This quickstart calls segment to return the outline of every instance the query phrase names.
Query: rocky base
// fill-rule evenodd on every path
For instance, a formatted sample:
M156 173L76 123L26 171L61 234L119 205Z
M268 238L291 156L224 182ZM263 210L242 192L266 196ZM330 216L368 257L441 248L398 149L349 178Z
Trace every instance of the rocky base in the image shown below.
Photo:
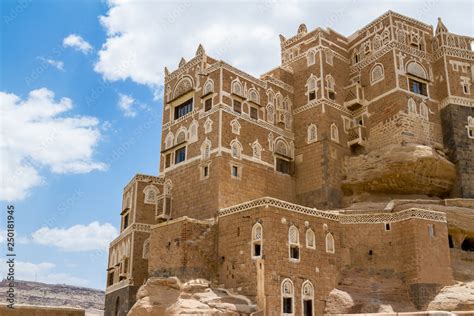
M155 315L178 315L182 314L191 315L217 315L221 314L230 315L249 315L257 310L256 306L252 304L248 298L238 295L234 295L223 289L215 289L210 287L210 282L202 279L193 280L183 283L176 277L164 278L153 277L148 279L145 285L140 288L137 295L137 301L128 314L130 316Z
M440 196L446 195L452 187L456 176L455 166L441 153L430 147L421 145L407 144L405 145L390 145L378 150L373 151L366 155L362 155L345 158L344 163L345 178L342 184L342 188L346 196L355 195L360 195L364 193L389 194L400 194Z

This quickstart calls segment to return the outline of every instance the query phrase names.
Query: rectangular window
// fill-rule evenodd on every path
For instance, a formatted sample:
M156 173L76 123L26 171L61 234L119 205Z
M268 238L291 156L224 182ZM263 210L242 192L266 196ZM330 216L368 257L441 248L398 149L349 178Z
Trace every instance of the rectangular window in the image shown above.
M309 101L316 99L316 92L314 91L310 91L309 94Z
M285 297L284 299L283 297L283 313L290 314L294 313L293 312L292 305L292 298Z
M231 173L232 171L232 176L238 178L239 176L239 171L237 166L232 166Z
M299 260L299 247L297 246L291 246L290 249L290 258L292 259Z
M111 272L108 274L108 278L107 282L108 286L112 286L114 282L114 272Z
M164 201L164 214L166 217L170 217L171 215L172 206L171 201L171 197L166 197Z
M385 223L385 231L390 231L391 230L391 226L390 223Z
M204 108L206 112L210 110L211 110L212 106L212 98L210 98L206 100L205 99Z
M259 243L255 243L257 244L254 244L254 257L258 257L261 256L261 245Z
M256 108L252 107L250 109L250 117L253 119L258 120L258 110Z
M124 215L123 224L123 230L124 230L128 227L129 223L129 215L128 213Z
M233 110L238 113L240 114L242 111L242 109L241 102L237 100L233 100Z
M169 153L165 155L165 168L169 168L171 165L171 153Z
M193 111L193 99L191 98L180 105L175 107L174 112L174 118L175 120Z
M206 178L208 177L209 173L209 167L207 166L206 165L203 169L203 177Z
M186 147L184 147L177 149L175 152L175 164L178 164L184 161L185 161L186 157Z
M289 174L290 172L290 162L286 160L278 158L276 160L276 169L277 171L282 173Z
M312 312L313 306L313 301L311 300L304 300L303 303L303 315L306 316L313 316L313 310Z
M426 84L419 81L417 81L413 79L409 79L409 81L410 91L421 95L427 96L427 91Z

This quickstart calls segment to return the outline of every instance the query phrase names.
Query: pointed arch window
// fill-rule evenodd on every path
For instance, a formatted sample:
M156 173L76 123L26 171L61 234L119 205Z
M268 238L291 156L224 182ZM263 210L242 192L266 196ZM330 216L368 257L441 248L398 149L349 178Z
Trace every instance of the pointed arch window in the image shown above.
M317 79L316 77L312 75L308 80L307 83L307 88L308 102L313 100L316 99L317 93Z
M268 104L266 110L267 108L267 114L266 112L267 120L268 122L272 124L274 123L274 106L272 104Z
M170 131L167 135L165 139L165 149L171 148L173 146L174 140L174 136L172 132Z
M281 311L282 309L282 315L288 316L293 315L294 315L294 289L293 282L289 279L285 279L282 281L281 288L281 292L282 306Z
M331 233L327 233L326 236L325 240L326 248L326 252L329 253L335 253L334 237L333 236Z
M308 51L306 58L307 56L307 66L310 66L315 64L315 52L313 50L309 50L311 51Z
M360 58L360 54L357 48L355 49L354 50L352 56L352 60L353 64L357 64L361 60Z
M300 249L299 236L299 232L297 227L293 225L289 229L288 235L289 249L289 257L290 261L299 261L300 259Z
M150 184L151 185L146 186L143 191L144 195L144 203L149 204L155 204L159 191L156 187Z
M316 248L315 241L315 235L313 230L312 229L308 229L306 232L306 247L311 249L315 249Z
M255 89L251 89L253 90L250 90L249 95L249 99L250 101L255 103L258 104L260 103L260 98L258 93Z
M328 98L332 100L335 100L335 81L332 75L327 75L326 78L326 82L328 94Z
M337 124L333 123L330 128L331 140L334 141L338 143L339 141L339 136Z
M241 126L239 122L237 122L239 121L235 119L233 120L232 120L230 124L231 124L232 133L239 135L240 135L240 130Z
M390 33L388 29L385 29L382 33L382 41L383 45L389 44L388 43L390 40Z
M263 233L263 229L261 223L257 223L253 226L252 231L252 252L251 254L253 259L261 258L262 256L262 252L263 248L262 247Z
M308 126L307 133L307 143L309 144L313 143L317 141L317 128L315 124L311 124Z
M474 117L468 116L467 121L468 123L466 127L467 127L468 137L472 139L474 139Z
M231 153L232 157L237 159L241 159L242 146L241 145L239 141L235 139L231 143Z
M198 140L198 122L194 120L193 121L189 128L189 143L190 143L194 142Z
M204 128L205 134L209 134L208 133L212 132L212 124L213 124L212 120L208 117L204 124Z
M302 288L302 295L301 293L302 301L302 314L305 316L314 316L314 288L312 284L309 280L307 280L303 283Z
M233 81L231 91L232 93L238 95L238 96L242 96L243 94L243 90L242 85L238 79Z
M380 34L376 34L374 37L372 44L373 46L373 50L375 51L381 48L382 46L382 36Z
M325 54L326 63L330 65L333 65L334 54L333 51L329 50L327 50L326 49Z
M253 157L257 159L261 159L262 146L259 143L257 139L252 145L252 147Z
M423 101L420 105L420 115L423 119L428 120L429 118L429 110L427 106Z
M205 138L207 139L202 143L201 148L201 156L202 160L206 160L210 158L211 147L211 143L209 139Z
M203 88L203 94L204 96L209 94L213 92L214 90L214 85L212 80L210 79L208 79L205 84Z
M186 140L186 130L187 129L183 128L179 130L176 136L175 143L177 145L185 142Z

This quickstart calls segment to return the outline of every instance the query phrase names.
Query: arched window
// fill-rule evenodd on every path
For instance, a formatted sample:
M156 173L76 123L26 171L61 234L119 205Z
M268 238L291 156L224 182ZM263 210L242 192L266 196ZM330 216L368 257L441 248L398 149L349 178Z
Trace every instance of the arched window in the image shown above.
M260 223L257 223L253 226L252 231L252 257L253 259L257 258L261 258L262 254L263 229Z
M275 102L274 98L275 100L275 95L273 91L272 90L268 90L267 93L268 103L274 104L273 103Z
M214 91L214 85L212 80L210 79L208 79L205 84L203 88L203 95L206 95Z
M406 69L407 73L426 80L428 79L427 74L425 70L422 65L417 62L413 61L409 63L408 63L406 67Z
M416 104L415 102L411 97L408 101L408 114L416 114L417 112Z
M474 118L470 116L468 116L468 126L474 126Z
M206 140L202 143L201 148L201 156L202 160L206 160L210 158L211 145L211 141L210 140L206 138Z
M317 128L315 124L311 124L308 126L307 133L307 143L309 144L317 141Z
M151 185L146 186L143 191L145 196L144 201L144 203L149 204L155 204L156 202L157 196L159 192L159 191L155 186L150 184Z
M237 95L242 96L243 94L243 90L242 85L238 79L237 79L232 82L231 92Z
M423 119L428 120L429 118L429 111L427 106L423 101L420 105L420 114Z
M191 78L189 77L184 77L177 83L173 93L173 99L184 94L193 89L193 82Z
M268 135L268 138L269 150L272 151L274 150L274 136L272 132L271 131Z
M307 316L314 316L314 288L312 284L309 280L307 280L303 283L302 288L302 315Z
M231 143L231 153L232 157L237 159L241 159L241 155L242 147L240 143L237 139L234 139Z
M388 43L390 40L390 33L388 29L386 28L382 33L382 41L384 45L388 44Z
M333 123L330 128L330 132L331 138L332 141L339 142L339 137L338 128L335 123Z
M241 126L237 119L233 119L235 120L232 120L230 124L231 124L232 133L239 135L240 135L240 130Z
M311 66L311 65L315 64L315 52L313 50L309 50L311 51L308 51L306 58L307 56L307 66Z
M294 261L298 261L300 260L299 247L300 249L299 238L299 232L296 226L291 226L289 229L288 235L289 247L289 256L290 260Z
M371 84L373 84L380 81L384 79L384 69L382 64L377 64L375 65L374 65L371 71Z
M189 141L190 143L194 142L198 140L198 122L195 120L194 119L189 128Z
M208 117L205 122L204 125L205 134L207 134L211 132L212 130L212 124L213 124L212 120Z
M170 131L167 135L165 139L165 149L171 148L173 146L174 140L174 136L172 132Z
M306 247L308 248L315 249L316 245L315 244L315 235L312 229L308 229L306 232Z
M143 247L142 258L147 260L148 258L150 246L150 239L146 239L143 244Z
M331 76L333 75L327 75L326 78L327 88L330 90L334 90L335 88L335 81L333 77Z
M187 129L183 128L179 130L176 136L175 142L176 146L178 144L180 144L186 141L186 130Z
M282 102L283 98L281 94L278 92L275 98L275 102L276 106L277 109L281 109L282 107Z
M273 124L274 122L274 108L272 104L268 104L266 108L267 111L266 116L267 114L267 120L268 122Z
M292 281L289 279L284 279L282 282L281 287L282 309L282 315L294 315L294 287Z
M333 61L334 55L333 51L329 50L327 50L325 51L325 55L326 63L327 63L331 65L333 65Z
M356 63L360 62L360 55L358 50L357 48L355 49L354 50L352 54L352 60L353 64L358 64Z
M406 44L406 34L404 30L402 29L398 29L397 32L397 38L400 43L405 44Z
M317 93L317 79L315 76L311 75L309 79L307 81L307 88L308 102L313 100L316 99Z
M331 233L327 233L325 240L326 248L326 252L329 253L335 253L334 239Z
M380 34L376 34L374 37L372 44L373 46L373 50L375 51L382 47L382 36Z
M289 152L287 144L281 139L280 139L276 141L275 148L274 148L276 153L277 153L284 156L289 157Z
M250 101L255 102L253 103L259 104L260 102L260 100L258 92L254 89L251 89L249 93L249 97Z
M261 155L262 147L259 143L257 139L252 145L252 149L253 155L254 158L261 159Z

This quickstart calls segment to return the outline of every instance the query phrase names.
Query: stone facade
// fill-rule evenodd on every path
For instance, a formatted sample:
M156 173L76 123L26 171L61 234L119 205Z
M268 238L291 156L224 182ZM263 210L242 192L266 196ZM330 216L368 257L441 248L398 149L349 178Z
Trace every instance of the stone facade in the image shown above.
M209 56L200 45L191 61L181 59L178 69L172 72L165 69L161 155L158 176L136 175L124 189L120 236L110 244L106 308L106 315L120 315L130 308L136 288L152 277L206 278L214 284L251 298L266 315L316 315L323 313L329 293L344 281L352 271L394 279L399 285L390 295L401 295L417 309L423 309L439 288L453 282L446 219L443 213L412 207L397 212L387 209L350 211L346 208L354 202L389 201L395 198L473 198L474 103L471 85L474 76L472 38L449 33L440 19L436 28L390 11L346 38L331 29L318 28L309 32L303 23L292 38L281 37L281 65L257 78Z

